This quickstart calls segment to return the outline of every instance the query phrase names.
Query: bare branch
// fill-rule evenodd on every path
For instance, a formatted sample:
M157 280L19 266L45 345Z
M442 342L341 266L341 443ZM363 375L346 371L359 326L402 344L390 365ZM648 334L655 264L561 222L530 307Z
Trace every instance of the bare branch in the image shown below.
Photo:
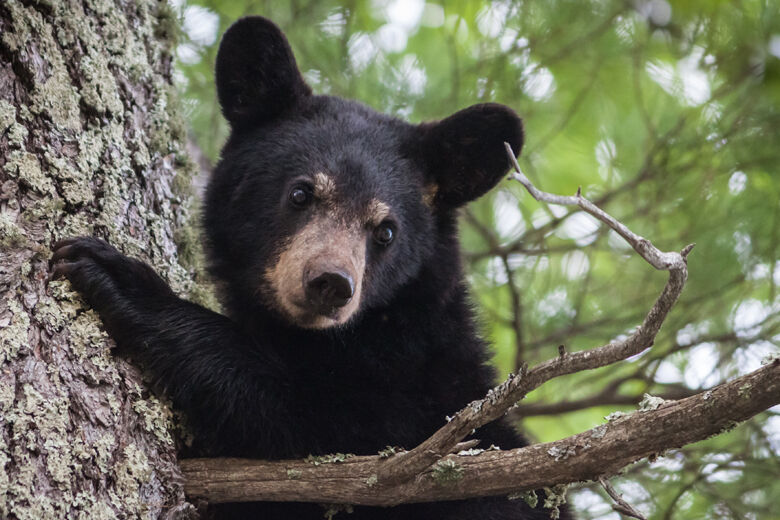
M756 371L686 399L664 403L655 410L639 411L563 440L506 451L488 451L475 455L448 455L442 461L459 469L459 479L453 482L439 479L442 463L427 469L416 478L396 483L383 483L377 478L386 466L403 458L403 453L384 460L378 456L349 457L342 462L316 465L302 460L264 461L241 459L192 459L180 461L188 494L214 502L265 501L298 501L380 506L389 506L405 503L461 499L483 496L504 495L558 484L598 479L605 475L611 475L632 462L718 434L780 402L780 359L776 359Z
M504 142L509 158L515 170L511 178L520 182L537 201L560 205L570 205L577 206L604 223L623 237L635 250L638 254L654 267L659 270L665 270L686 269L686 261L687 256L693 248L694 244L687 245L680 253L668 252L661 252L648 240L634 233L623 224L599 208L581 194L580 188L574 196L564 196L547 193L537 189L523 173L509 144Z
M670 271L670 275L665 287L641 325L627 338L613 341L606 345L594 349L567 354L540 364L526 374L522 371L516 375L512 375L484 399L473 402L455 415L453 419L417 447L389 461L379 474L381 482L399 482L414 477L451 451L452 447L474 430L504 415L506 411L530 392L551 379L564 375L597 368L617 362L639 353L652 345L659 329L681 292L687 278L687 256L693 246L688 246L679 253L666 253L659 250L648 240L635 234L624 225L583 197L579 191L574 197L566 197L549 194L538 190L521 171L510 146L505 142L506 149L516 170L513 177L522 183L535 199L555 204L576 205L605 223L617 232L649 263L657 269Z
M603 478L599 478L599 482L615 503L613 507L614 510L624 515L641 520L646 520L646 517L640 513L632 506L622 498L622 497L614 488L609 481L602 477Z

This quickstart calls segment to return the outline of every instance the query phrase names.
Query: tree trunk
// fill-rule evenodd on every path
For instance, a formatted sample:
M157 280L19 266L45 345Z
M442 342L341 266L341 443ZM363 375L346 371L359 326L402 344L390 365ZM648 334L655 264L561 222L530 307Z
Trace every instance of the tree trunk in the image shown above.
M126 253L149 261L180 294L203 302L205 293L192 278L198 253L188 222L190 196L187 191L193 167L186 154L186 138L172 84L172 50L179 20L166 2L151 0L26 0L1 0L0 5L0 517L26 519L71 518L195 518L195 509L185 501L176 455L171 408L146 390L139 371L126 361L114 357L99 321L64 281L46 283L51 243L67 236L100 235Z

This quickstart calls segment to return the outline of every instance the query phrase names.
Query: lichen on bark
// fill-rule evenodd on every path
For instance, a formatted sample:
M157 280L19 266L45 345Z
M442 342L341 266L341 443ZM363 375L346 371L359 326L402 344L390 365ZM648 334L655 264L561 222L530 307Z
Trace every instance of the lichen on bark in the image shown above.
M0 518L194 518L194 509L185 501L177 466L171 412L162 396L151 394L135 366L111 355L111 343L97 318L65 281L47 282L47 262L52 242L71 235L93 235L105 238L125 253L141 258L153 265L180 295L214 305L209 292L194 278L201 254L190 220L192 198L188 190L194 167L186 154L186 138L172 82L172 51L177 19L170 5L154 0L63 0L55 2L6 0L0 3ZM187 254L179 255L179 241Z

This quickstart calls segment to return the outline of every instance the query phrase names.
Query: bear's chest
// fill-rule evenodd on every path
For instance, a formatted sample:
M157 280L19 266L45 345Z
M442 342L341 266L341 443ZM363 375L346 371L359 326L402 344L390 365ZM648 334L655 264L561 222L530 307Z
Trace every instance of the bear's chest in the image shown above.
M413 447L446 422L445 418L453 406L434 397L437 393L428 388L430 379L425 372L425 364L415 361L403 366L377 361L365 364L353 359L342 363L324 362L318 365L299 366L295 376L296 384L292 398L302 429L308 437L305 441L323 453L342 451L363 454L372 454L388 446Z

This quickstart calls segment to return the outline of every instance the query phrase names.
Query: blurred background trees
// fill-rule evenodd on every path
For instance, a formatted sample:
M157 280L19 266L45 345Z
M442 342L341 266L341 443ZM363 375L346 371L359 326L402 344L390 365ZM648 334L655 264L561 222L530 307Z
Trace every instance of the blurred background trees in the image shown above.
M212 71L219 35L239 16L259 13L276 21L288 35L304 75L315 91L357 99L377 109L416 122L444 117L473 103L496 101L513 107L525 120L527 139L519 164L539 188L555 193L573 194L580 185L588 197L664 250L678 250L690 242L698 243L689 260L690 281L652 349L626 363L550 382L530 396L517 411L518 425L532 440L550 441L598 425L613 410L632 410L645 392L672 399L696 393L730 377L756 369L764 358L780 352L780 3L772 0L488 1L240 1L194 0L178 4L184 25L177 49L179 83L193 138L208 160L215 161L228 130L216 103ZM533 364L556 355L559 343L572 350L600 345L636 327L662 287L666 276L651 269L617 237L580 212L537 205L517 183L506 182L464 212L461 232L469 280L494 347L494 361L502 378L522 363ZM771 410L726 434L630 467L615 483L627 499L654 519L734 518L777 519L780 490L780 410ZM582 485L570 495L581 518L617 519L600 487Z

